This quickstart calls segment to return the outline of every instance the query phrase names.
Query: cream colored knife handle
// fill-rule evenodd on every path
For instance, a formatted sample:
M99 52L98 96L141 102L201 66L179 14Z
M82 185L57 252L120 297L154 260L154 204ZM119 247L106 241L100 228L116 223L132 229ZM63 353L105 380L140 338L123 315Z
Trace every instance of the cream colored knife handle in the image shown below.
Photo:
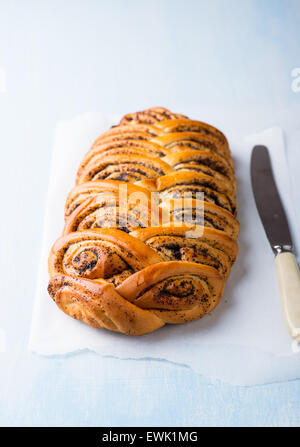
M275 260L281 295L282 305L285 319L290 335L300 343L300 275L298 266L294 254L290 252L283 252L276 255Z

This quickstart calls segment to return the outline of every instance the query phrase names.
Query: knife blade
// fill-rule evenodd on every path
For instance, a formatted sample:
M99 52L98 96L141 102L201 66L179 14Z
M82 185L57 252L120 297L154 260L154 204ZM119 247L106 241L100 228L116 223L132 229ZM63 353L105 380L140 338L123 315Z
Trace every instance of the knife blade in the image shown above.
M276 253L281 249L291 250L293 245L288 222L274 178L268 149L264 146L254 146L251 158L251 179L253 192L257 208L263 225L268 239L273 250Z
M268 150L264 145L254 146L251 157L251 183L256 206L266 234L272 249L275 254L275 261L280 290L281 300L286 323L291 336L300 343L300 275L299 270L293 250L293 245L287 217L274 179L270 158Z

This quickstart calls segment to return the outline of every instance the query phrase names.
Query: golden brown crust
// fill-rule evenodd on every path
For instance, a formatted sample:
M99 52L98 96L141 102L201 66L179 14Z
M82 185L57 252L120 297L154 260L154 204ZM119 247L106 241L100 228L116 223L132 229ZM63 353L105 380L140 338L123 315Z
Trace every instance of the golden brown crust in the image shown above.
M162 160L168 163L175 171L190 171L202 173L210 176L226 184L226 185L232 192L236 192L236 182L233 169L225 162L223 158L216 154L204 151L190 150L183 150L181 151L167 154Z
M154 225L159 225L159 214L151 213L151 196L149 191L145 190L141 192L142 188L135 187L135 185L129 185L133 187L127 189L127 184L125 184L126 188L123 192L115 191L106 191L92 196L86 200L72 212L66 221L63 234L67 234L76 231L80 231L91 228L117 228L123 231L130 232L137 228L144 228L151 224ZM140 196L144 200L139 200Z
M48 265L50 277L61 274L89 279L110 279L115 275L127 270L135 272L147 266L161 261L162 257L141 241L120 230L119 229L91 229L67 234L60 237L54 244L50 252Z
M169 120L161 122L156 123L158 129L162 129L165 133L182 132L198 132L204 135L212 137L217 139L224 146L229 149L228 141L223 133L218 129L206 123L198 121L186 119L172 119L174 120Z
M77 178L77 184L81 184L89 181L108 180L117 180L129 182L135 182L145 178L155 178L164 175L172 170L168 164L156 158L146 157L142 155L131 154L111 155L104 156L100 153L98 156L93 158L85 167L81 173Z
M49 256L49 293L60 309L68 315L96 328L102 328L130 335L141 335L149 333L167 324L178 324L200 318L212 310L219 302L222 296L226 279L236 258L239 224L236 218L236 183L229 146L225 135L214 127L202 122L192 120L163 108L157 107L125 116L118 125L99 136L82 160L77 173L76 185L69 194L65 206L65 224L63 235L54 243Z
M88 164L92 163L94 159L98 159L100 154L103 158L103 156L114 155L118 155L133 154L146 156L152 158L160 158L164 157L170 153L168 149L156 144L146 140L138 140L124 138L116 141L100 143L92 147L86 154L80 164L79 168L77 172L77 180L81 177L83 171Z
M172 151L176 152L185 149L203 150L209 152L215 153L223 157L225 161L233 168L233 161L231 157L230 152L227 146L219 142L219 140L213 137L195 132L175 132L173 133L167 133L158 137L152 138L150 141L157 144L167 148Z
M137 182L138 185L153 191L158 191L162 201L184 197L190 197L197 200L197 193L203 193L206 201L213 203L230 212L235 216L237 211L237 207L234 193L228 188L226 184L209 175L188 171L176 171L163 176L150 180L144 179Z
M238 246L235 240L223 231L212 228L197 225L197 228L182 223L179 227L172 224L168 226L161 226L144 228L140 228L133 231L129 234L144 242L160 254L165 254L166 257L175 258L186 261L199 262L197 259L197 251L199 246L200 250L204 246L205 250L209 250L208 246L219 252L225 253L230 263L234 264L238 251ZM207 259L201 259L201 263L205 263ZM206 251L203 258L207 258L208 254Z
M151 137L156 137L164 133L164 130L160 129L160 128L153 125L143 123L135 123L133 124L129 124L121 125L121 124L112 127L107 131L101 134L97 139L94 144L98 144L98 142L108 137L115 136L119 137L125 134L140 132L146 133Z
M141 193L147 195L149 198L149 191L137 185L132 184L121 181L111 180L103 180L101 181L87 182L76 186L71 190L67 198L65 206L65 217L68 218L76 208L77 208L85 201L100 194L105 192L114 193L119 193L120 189L122 191L126 190L128 194L135 193Z
M50 295L60 309L68 315L85 323L95 328L103 328L129 335L144 335L162 327L164 324L163 320L155 316L153 312L141 309L137 306L133 305L117 293L113 285L105 281L97 282L60 275L52 277L49 282L48 289Z
M184 115L179 114L175 114L166 109L162 107L154 107L143 111L129 114L125 115L121 120L120 124L129 124L133 123L146 124L157 124L158 122L173 119L187 119Z
M215 269L208 266L188 262L176 261L155 264L140 271L126 279L116 290L129 301L143 308L176 311L183 311L201 308L202 315L208 312L217 305L221 298L224 287L224 279Z
M169 225L170 221L176 224L184 222L186 224L195 226L196 225L205 225L205 227L217 229L225 232L234 239L237 239L240 227L239 223L231 213L224 209L212 203L203 201L196 200L196 199L184 201L184 198L176 199L165 200L160 207L167 210L167 212L163 213L162 219L162 223ZM166 221L164 220L164 216L169 217L170 213L170 219Z

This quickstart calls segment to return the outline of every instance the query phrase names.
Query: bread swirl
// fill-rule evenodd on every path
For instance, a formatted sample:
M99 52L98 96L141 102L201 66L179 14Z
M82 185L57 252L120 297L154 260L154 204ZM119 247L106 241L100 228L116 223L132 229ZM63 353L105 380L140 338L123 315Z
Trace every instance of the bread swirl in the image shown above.
M198 319L212 310L220 302L226 280L237 255L237 242L239 224L236 218L236 183L228 141L221 131L208 124L192 120L159 107L123 116L119 124L100 135L83 158L77 173L76 184L68 196L65 207L65 224L63 233L53 246L49 256L49 293L60 309L67 314L96 328L102 328L130 335L143 335L158 329L166 324L177 324Z

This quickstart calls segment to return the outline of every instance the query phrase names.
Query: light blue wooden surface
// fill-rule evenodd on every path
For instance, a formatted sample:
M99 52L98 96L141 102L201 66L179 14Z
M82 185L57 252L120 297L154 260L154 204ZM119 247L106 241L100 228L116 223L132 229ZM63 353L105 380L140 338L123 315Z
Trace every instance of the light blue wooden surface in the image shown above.
M213 384L187 368L162 361L138 361L104 358L88 353L62 358L42 358L27 352L27 346L38 257L39 253L50 156L56 122L86 111L119 112L123 113L152 105L165 105L182 112L197 111L198 104L240 110L241 133L249 126L249 130L258 130L270 124L279 124L288 130L299 129L300 94L291 90L291 69L300 66L300 0L255 0L115 1L1 1L0 5L0 92L1 201L1 303L0 326L6 337L5 352L0 353L0 425L98 425L102 426L127 425L214 425L300 425L300 381L245 388L218 383ZM299 152L296 147L288 152L296 198L300 199L298 174L300 162ZM251 129L248 117L248 110L257 110L262 119L258 129ZM263 109L273 110L272 116L264 116Z

